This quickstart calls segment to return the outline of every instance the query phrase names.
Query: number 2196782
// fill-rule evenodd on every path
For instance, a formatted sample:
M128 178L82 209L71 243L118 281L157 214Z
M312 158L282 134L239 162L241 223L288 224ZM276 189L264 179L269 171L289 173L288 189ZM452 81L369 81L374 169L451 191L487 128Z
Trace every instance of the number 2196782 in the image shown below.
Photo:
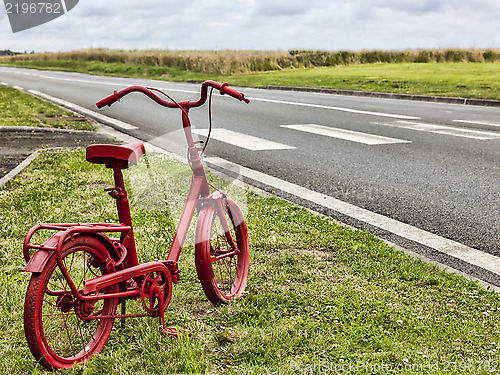
M5 3L7 14L60 14L64 13L61 3L41 2L34 3Z

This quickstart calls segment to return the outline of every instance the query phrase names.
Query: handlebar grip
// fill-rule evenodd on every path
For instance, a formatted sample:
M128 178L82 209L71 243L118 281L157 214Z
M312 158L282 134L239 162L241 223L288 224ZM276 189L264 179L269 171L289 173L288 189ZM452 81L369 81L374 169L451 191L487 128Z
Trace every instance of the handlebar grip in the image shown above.
M245 98L243 93L241 93L238 91L234 89L229 87L227 83L224 83L221 85L220 92L222 95L227 94L241 101L244 101L245 103L249 103L249 99Z
M100 109L105 106L110 106L117 101L119 101L119 99L115 90L114 93L111 95L100 100L101 101L96 102L96 106Z

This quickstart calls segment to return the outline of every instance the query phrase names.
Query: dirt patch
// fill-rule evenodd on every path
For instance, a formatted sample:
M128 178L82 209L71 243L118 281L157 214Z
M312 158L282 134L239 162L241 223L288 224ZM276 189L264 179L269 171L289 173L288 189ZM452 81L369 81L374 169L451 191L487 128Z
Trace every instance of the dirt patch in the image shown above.
M105 135L94 132L46 128L10 127L0 127L0 178L14 168L34 151L46 148L59 147L85 147L91 144L100 143L117 143Z

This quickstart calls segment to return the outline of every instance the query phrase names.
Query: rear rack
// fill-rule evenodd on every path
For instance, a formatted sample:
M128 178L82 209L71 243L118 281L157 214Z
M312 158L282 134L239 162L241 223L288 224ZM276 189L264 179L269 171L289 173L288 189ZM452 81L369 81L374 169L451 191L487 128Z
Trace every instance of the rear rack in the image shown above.
M67 231L71 229L70 236L80 233L112 232L128 233L133 229L129 226L120 224L108 223L74 223L54 224L42 223L36 225L29 230L25 238L23 245L23 254L26 261L28 263L31 257L29 251L30 249L55 251L57 247L57 240L52 244L49 240L41 245L30 244L30 240L37 231L42 230Z

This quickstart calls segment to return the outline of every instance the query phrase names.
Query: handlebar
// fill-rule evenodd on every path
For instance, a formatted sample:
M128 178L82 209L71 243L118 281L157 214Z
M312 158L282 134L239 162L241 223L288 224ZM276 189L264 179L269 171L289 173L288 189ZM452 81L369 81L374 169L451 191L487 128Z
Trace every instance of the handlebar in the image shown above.
M245 101L245 103L249 103L249 99L245 98L243 93L241 93L236 90L229 87L227 83L223 83L220 88L219 90L221 94L222 95L227 94L241 101Z
M154 93L148 88L140 86L132 86L119 91L116 91L111 95L102 99L95 104L99 109L105 106L110 106L117 101L118 101L124 96L132 92L137 91L142 92L160 105L171 108L176 108L180 107L187 108L197 107L202 105L206 102L208 87L212 87L218 89L222 95L227 94L237 99L246 103L249 103L249 99L245 98L243 93L241 93L234 89L229 87L227 83L221 83L209 80L203 83L201 89L201 96L199 100L194 102L186 101L176 103L162 99Z

